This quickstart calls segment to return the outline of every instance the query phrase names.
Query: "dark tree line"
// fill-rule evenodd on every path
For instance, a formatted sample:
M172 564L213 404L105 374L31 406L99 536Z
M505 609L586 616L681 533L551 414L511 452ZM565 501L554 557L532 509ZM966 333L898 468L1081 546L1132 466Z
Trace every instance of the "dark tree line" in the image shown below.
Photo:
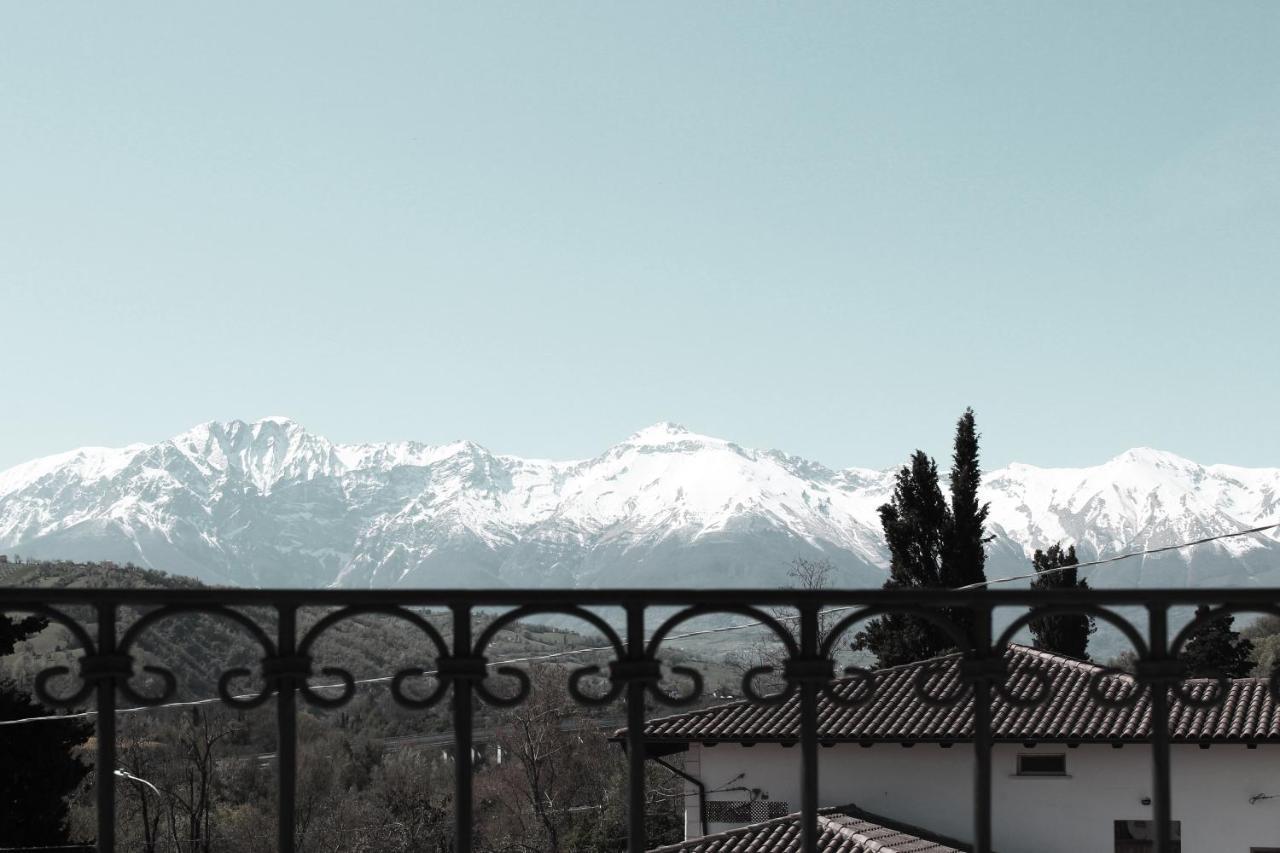
M0 775L0 846L43 845L62 843L68 840L68 796L80 785L89 768L75 756L75 750L84 744L93 729L90 725L69 720L43 722L12 726L0 726L0 761L4 762ZM49 715L50 711L38 703L11 680L0 680L0 721ZM18 643L42 631L49 621L36 615L16 621L0 613L0 657L11 654Z
M878 509L890 557L890 571L884 589L929 588L954 589L985 583L985 548L988 505L978 500L981 481L979 438L972 409L967 409L956 424L948 495L944 493L935 460L918 449L896 475L892 499ZM856 636L852 648L872 652L882 668L933 658L972 644L975 630L974 613L966 608L944 608L936 615L956 628L955 637L930 620L908 613L889 613L874 620ZM1205 623L1191 637L1180 655L1189 677L1246 677L1253 666L1253 643L1233 630L1233 618L1227 614ZM1096 627L1092 616L1066 613L1040 617L1029 626L1036 648L1088 661L1088 642ZM1032 589L1088 589L1088 582L1078 575L1075 547L1058 544L1034 552ZM1209 613L1208 607L1197 609L1197 619Z

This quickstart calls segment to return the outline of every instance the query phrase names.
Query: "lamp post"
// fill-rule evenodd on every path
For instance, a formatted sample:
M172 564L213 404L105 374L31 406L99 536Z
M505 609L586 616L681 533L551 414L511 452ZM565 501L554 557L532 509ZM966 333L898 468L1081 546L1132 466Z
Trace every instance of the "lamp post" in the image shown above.
M115 776L135 783L139 787L142 812L142 820L146 853L155 853L156 846L154 837L152 839L148 821L147 806L144 788L150 788L159 798L162 794L157 787L149 781L137 776L122 768L118 768L113 771Z

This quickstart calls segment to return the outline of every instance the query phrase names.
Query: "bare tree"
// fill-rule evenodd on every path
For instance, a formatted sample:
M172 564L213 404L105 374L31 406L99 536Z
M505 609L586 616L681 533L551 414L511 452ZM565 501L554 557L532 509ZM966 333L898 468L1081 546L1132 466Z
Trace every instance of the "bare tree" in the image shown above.
M547 853L585 849L572 840L582 829L581 823L599 824L607 792L615 788L613 777L619 774L620 755L608 745L600 729L569 696L566 687L567 674L562 668L549 666L529 670L533 689L528 701L504 712L494 740L502 758L479 779L480 796L500 819L490 841L493 850Z
M198 707L192 707L190 716L178 726L176 748L168 754L167 766L158 768L163 781L158 786L166 801L169 836L175 849L211 853L213 842L212 821L217 765L216 747L235 732L234 725L225 713L202 713Z
M790 581L788 588L807 590L823 589L829 587L831 578L835 570L833 563L827 557L815 559L801 557L797 557L791 563L788 569L787 576Z
M162 795L150 780L157 774L157 745L150 737L149 727L125 725L122 730L118 748L120 769L129 774L126 785L121 785L120 809L122 813L119 823L126 837L119 839L127 846L132 840L125 834L131 829L141 834L133 843L139 844L143 853L157 853L163 807Z
M453 849L452 778L442 771L442 763L426 753L402 751L388 756L374 773L368 792L371 821L381 829L388 841L378 848L370 847L370 853L375 849L399 851L433 851L437 853L447 853Z
M782 674L787 656L786 648L770 634L766 638L754 640L726 656L725 662L743 677L752 669L770 667L770 672L757 675L753 680L757 690L776 691L784 686ZM787 572L788 584L783 588L799 590L819 590L829 588L836 566L827 558L796 557L790 563ZM795 608L781 607L773 609L772 616L791 631L791 636L799 644L799 620ZM822 644L838 620L838 614L819 612L817 644Z

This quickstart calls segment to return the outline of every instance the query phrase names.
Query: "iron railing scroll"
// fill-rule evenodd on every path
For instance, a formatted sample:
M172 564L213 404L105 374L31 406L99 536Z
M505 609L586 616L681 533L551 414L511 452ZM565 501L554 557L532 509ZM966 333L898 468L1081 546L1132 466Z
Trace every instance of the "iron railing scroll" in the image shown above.
M1198 626L1229 614L1280 614L1280 590L694 590L173 590L0 588L0 612L39 614L66 627L83 650L77 674L62 665L39 672L33 683L40 702L57 709L96 709L96 767L116 768L116 714L119 699L144 706L164 704L175 694L176 678L164 667L141 663L136 651L140 635L161 620L193 612L237 623L262 649L260 686L255 693L237 695L231 685L253 677L247 668L228 666L218 672L218 690L223 704L248 709L276 699L278 735L278 850L294 853L298 701L325 708L342 706L356 693L353 674L316 659L316 641L330 626L359 615L378 614L404 620L422 633L433 659L395 674L390 685L391 698L406 709L426 710L450 699L454 738L455 838L459 852L473 849L474 700L500 707L524 702L532 681L522 669L491 660L487 653L499 631L519 621L554 615L582 620L604 639L611 659L604 665L581 666L567 674L569 694L583 705L626 704L629 853L645 851L645 703L684 708L701 699L705 680L695 667L664 662L664 644L686 622L719 614L751 620L773 635L786 656L778 673L763 665L745 672L740 689L750 702L772 704L798 697L803 849L817 853L819 835L819 789L819 703L861 705L875 696L875 672L861 667L836 667L836 652L862 624L887 613L907 613L928 620L963 650L960 687L938 696L924 677L914 687L922 700L935 705L972 704L974 727L973 850L990 853L992 846L992 701L1028 706L1053 700L1046 678L1028 695L1008 687L1004 649L1036 618L1081 613L1108 624L1127 640L1135 656L1133 678L1117 691L1113 670L1099 670L1088 687L1094 700L1111 707L1150 703L1155 850L1170 853L1170 696L1196 708L1218 705L1228 696L1226 678L1211 678L1212 689L1187 687L1177 657ZM115 852L115 773L96 773L97 850ZM1171 615L1204 603L1212 608L1170 636ZM419 613L425 608L452 613L452 633L447 637ZM973 614L974 635L967 637L944 614L962 608ZM314 607L328 613L298 637L298 610ZM162 686L155 693L134 685L140 671ZM1020 613L995 635L996 611ZM769 693L758 686L765 675L779 677L782 688ZM473 627L480 613L499 614L475 637ZM118 638L118 614L141 613ZM432 672L425 696L407 687ZM315 677L337 684L337 694L314 688ZM836 608L842 615L829 630L822 624ZM846 689L849 677L862 682L852 694ZM845 690L834 691L835 679L846 679ZM92 620L72 617L90 611Z

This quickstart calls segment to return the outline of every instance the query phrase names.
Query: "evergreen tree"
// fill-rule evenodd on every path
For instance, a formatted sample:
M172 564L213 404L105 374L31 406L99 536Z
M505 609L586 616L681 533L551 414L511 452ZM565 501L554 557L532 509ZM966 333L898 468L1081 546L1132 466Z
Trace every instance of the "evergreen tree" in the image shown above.
M1196 631L1184 645L1181 658L1186 666L1187 677L1210 677L1221 675L1231 678L1247 677L1252 668L1253 643L1233 630L1234 616L1227 614L1205 624ZM1196 609L1196 618L1203 617L1211 611L1205 604Z
M71 721L48 721L24 725L0 727L0 752L4 767L0 774L0 846L49 845L67 841L67 797L80 783L88 771L87 767L72 755L72 750L84 743L92 730L91 726ZM47 711L11 681L0 681L0 721L47 715ZM39 617L29 617L16 622L0 613L0 657L12 653L16 643L43 629L48 621Z
M1066 614L1043 617L1030 625L1035 648L1053 652L1082 660L1088 660L1087 650L1089 637L1096 629L1093 617L1083 614ZM1051 589L1088 589L1087 581L1079 578L1075 567L1078 563L1074 545L1063 551L1059 544L1055 544L1046 551L1036 550L1033 556L1033 566L1038 575L1031 583L1032 590Z
M885 589L942 587L942 562L944 538L951 523L951 512L940 489L936 463L922 451L915 451L910 464L898 471L892 500L878 509L891 557L890 576L884 585ZM874 620L855 637L853 649L870 651L876 655L879 666L892 666L936 656L951 646L950 640L927 621L907 614L892 613Z
M984 530L990 504L979 503L978 492L981 476L976 426L973 409L968 407L957 423L950 480L951 506L951 523L945 528L941 586L957 588L985 581L985 543L988 539ZM975 621L973 612L964 608L954 608L945 615L967 636L972 637Z
M985 525L990 506L977 500L981 477L975 416L971 407L960 417L956 428L950 486L951 500L948 506L939 485L936 463L920 450L898 474L893 500L878 510L891 556L890 575L884 588L955 588L983 582L985 578ZM922 619L891 613L870 623L855 639L853 648L875 652L880 666L890 666L936 656L956 647L953 639ZM942 612L966 637L973 637L974 613L963 608L950 608Z

